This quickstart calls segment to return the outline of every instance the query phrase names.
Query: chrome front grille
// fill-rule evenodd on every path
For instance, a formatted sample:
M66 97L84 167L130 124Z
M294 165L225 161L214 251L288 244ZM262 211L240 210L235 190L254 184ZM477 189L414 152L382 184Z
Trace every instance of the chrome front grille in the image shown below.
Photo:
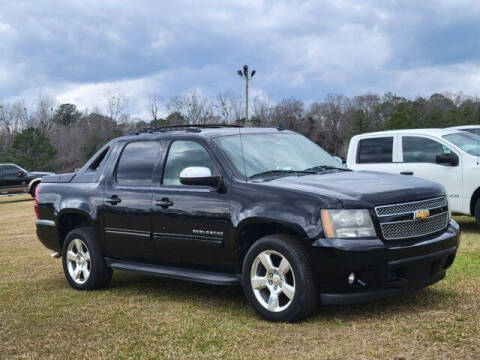
M423 209L427 209L429 210L445 206L447 205L446 197L440 197L421 201L405 203L393 205L389 205L381 206L375 208L378 217L384 216L399 215L408 213Z
M448 213L442 213L430 217L424 220L411 220L399 222L385 223L381 224L383 235L386 240L395 240L406 239L425 236L435 233L445 228L448 224Z
M448 207L446 197L436 198L413 202L380 206L375 208L376 213L380 222L380 227L385 240L395 240L408 239L426 236L440 231L446 228L449 220ZM420 210L428 210L432 215L424 219L415 219L415 213ZM398 217L397 221L394 217Z

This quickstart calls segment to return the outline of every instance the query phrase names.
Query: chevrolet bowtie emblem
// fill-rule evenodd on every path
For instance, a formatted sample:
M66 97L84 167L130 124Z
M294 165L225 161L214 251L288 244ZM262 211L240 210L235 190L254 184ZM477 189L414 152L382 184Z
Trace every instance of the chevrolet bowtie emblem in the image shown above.
M422 220L428 218L430 215L430 211L426 209L422 209L414 212L414 219L417 220Z

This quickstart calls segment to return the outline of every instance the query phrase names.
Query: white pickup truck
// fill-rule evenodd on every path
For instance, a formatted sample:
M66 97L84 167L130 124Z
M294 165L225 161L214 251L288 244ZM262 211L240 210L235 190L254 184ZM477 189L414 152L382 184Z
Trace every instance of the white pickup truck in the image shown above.
M476 217L477 223L480 227L480 136L473 133L453 128L448 129L421 129L386 131L359 135L353 137L350 142L347 157L347 165L350 169L376 171L415 176L437 182L443 185L446 189L449 199L450 208L452 212Z

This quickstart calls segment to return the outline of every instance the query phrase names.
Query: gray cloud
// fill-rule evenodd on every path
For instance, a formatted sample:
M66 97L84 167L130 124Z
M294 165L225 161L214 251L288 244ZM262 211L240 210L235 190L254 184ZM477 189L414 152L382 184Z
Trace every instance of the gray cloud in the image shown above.
M480 83L478 64L480 56L478 15L480 8L476 1L400 1L372 1L360 2L351 0L327 1L181 1L171 2L147 1L65 1L41 0L29 2L7 0L0 2L0 100L31 97L40 92L50 93L60 101L75 101L82 106L102 106L105 93L111 88L122 89L131 99L131 111L138 114L145 110L144 99L149 92L157 91L167 97L192 89L199 89L209 95L226 90L241 91L241 83L234 73L245 62L256 68L258 73L252 84L256 92L269 94L274 101L292 95L308 101L321 99L326 93L337 92L353 95L369 91L381 92L392 91L405 95L422 95L437 91L462 91L475 94Z

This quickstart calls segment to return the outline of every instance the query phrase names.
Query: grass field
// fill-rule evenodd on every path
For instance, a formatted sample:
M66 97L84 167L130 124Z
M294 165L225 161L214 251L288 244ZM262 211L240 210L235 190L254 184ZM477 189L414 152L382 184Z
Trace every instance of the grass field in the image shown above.
M116 272L109 289L93 292L80 292L70 289L64 277L60 260L50 259L50 252L40 244L35 235L33 204L28 197L0 198L0 359L25 358L109 358L128 359L153 358L190 359L257 359L464 359L480 359L480 235L471 218L457 218L463 230L462 241L457 259L444 281L409 296L363 305L320 308L314 317L304 322L295 324L275 324L260 320L248 305L240 287L217 287Z

